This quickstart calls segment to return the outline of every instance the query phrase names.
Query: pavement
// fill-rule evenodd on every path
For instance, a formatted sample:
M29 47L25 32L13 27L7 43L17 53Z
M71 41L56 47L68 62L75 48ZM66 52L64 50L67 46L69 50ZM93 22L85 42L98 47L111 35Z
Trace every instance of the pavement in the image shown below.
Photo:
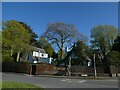
M63 76L59 77L55 77L51 76L53 77L46 75L41 75L37 76L25 74L13 73L2 73L2 80L4 81L8 81L23 82L33 84L39 86L41 86L43 88L115 88L113 89L118 88L118 79L116 78L111 78L103 79L99 80L99 79L94 80L94 79L74 78L68 78Z

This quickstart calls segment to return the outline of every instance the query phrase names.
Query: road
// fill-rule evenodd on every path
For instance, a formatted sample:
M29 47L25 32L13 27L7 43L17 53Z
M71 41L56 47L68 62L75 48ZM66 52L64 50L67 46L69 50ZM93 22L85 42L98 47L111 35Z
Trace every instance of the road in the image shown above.
M35 76L31 76L26 74L22 74L8 73L2 73L2 80L5 81L12 81L21 82L30 83L35 85L40 86L44 88L118 88L118 81L117 79L113 79L97 80L89 80L79 79L75 79L59 78L45 77Z

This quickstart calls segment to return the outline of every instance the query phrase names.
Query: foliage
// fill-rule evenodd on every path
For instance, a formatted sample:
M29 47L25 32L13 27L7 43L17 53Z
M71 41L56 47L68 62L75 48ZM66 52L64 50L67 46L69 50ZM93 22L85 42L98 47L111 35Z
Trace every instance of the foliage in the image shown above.
M31 27L27 24L23 22L18 22L23 25L23 26L28 32L31 36L30 43L31 45L38 46L38 43L36 39L38 38L38 35L34 32L33 31Z
M80 57L82 55L86 57L85 53L86 54L89 53L88 49L89 51L89 47L82 41L78 40L74 49L75 49L75 52L76 56Z
M120 65L120 36L118 36L115 40L113 45L112 46L111 51L112 52L108 53L107 58L109 64L112 65Z
M0 64L2 61L2 31L0 29Z
M52 57L53 58L55 59L58 58L58 52L57 54L54 50Z
M116 51L113 51L109 52L107 56L108 64L111 65L120 65L120 52Z
M27 30L19 23L18 22L14 20L10 20L10 21L3 22L3 26L2 29L3 27L2 34L2 42L3 50L2 50L4 54L4 51L8 51L7 52L12 54L8 54L12 56L12 55L19 52L19 54L23 52L29 50L29 46L30 48L29 43L31 37ZM19 58L19 55L17 57L17 62Z
M39 42L39 47L44 49L49 56L50 57L52 57L54 52L54 50L51 45L46 39L44 36L41 36L38 42Z
M11 57L11 56L6 54L5 55L2 55L2 62L14 62L14 60L13 57ZM4 54L4 53L3 53Z
M85 43L86 42L84 42L80 40L79 40L76 42L77 43L73 45L71 51L68 52L66 57L64 61L66 65L67 64L68 64L70 56L72 60L72 62L71 60L72 65L79 65L86 66L88 61L91 61L92 57L93 57L92 53L90 49Z
M91 48L95 50L95 49L98 50L99 56L101 56L103 61L102 61L104 64L105 61L107 53L110 51L112 44L113 46L114 41L116 38L118 34L118 32L117 28L114 27L109 25L105 25L103 26L104 25L100 25L96 27L94 27L91 31L91 39L92 37L91 44Z
M54 65L59 66L61 66L59 65L63 62L61 61L63 60L58 59L54 60L54 63L53 61Z
M77 58L77 61L76 60L75 61L73 60L74 61L73 63L80 64L81 63L82 66L85 63L88 61L91 60L91 57L92 57L92 52L90 51L90 48L82 41L81 40L78 40L74 48L73 48L73 51L75 53L75 56L73 56ZM77 62L77 63L76 62Z
M120 36L118 36L117 39L116 38L112 47L112 50L117 51L119 51L120 53Z
M62 58L61 57L61 50L59 50L58 53L58 59ZM65 51L63 49L62 53L62 57L65 58Z

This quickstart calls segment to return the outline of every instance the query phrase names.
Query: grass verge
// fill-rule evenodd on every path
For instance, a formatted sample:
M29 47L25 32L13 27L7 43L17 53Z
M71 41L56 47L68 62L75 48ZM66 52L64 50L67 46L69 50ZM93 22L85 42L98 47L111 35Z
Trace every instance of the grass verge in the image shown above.
M44 89L38 86L26 83L18 82L14 82L8 81L10 82L6 81L8 82L4 81L6 82L0 82L0 84L2 87L1 86L2 90L10 89L19 90L25 89L26 90L26 89L31 90L44 90Z

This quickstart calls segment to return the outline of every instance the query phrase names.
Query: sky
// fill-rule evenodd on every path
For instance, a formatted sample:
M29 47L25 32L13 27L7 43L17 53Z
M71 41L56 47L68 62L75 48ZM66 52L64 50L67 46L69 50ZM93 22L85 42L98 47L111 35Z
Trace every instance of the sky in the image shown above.
M67 24L74 24L77 30L81 33L85 35L89 38L90 38L90 32L92 28L98 25L111 25L117 27L118 27L118 3L116 2L96 2L3 2L2 5L2 20L5 21L10 20L14 20L21 21L26 23L33 28L33 31L40 36L41 35L44 33L47 28L47 25L48 23L63 22Z
M2 2L119 2L119 0L2 0Z

